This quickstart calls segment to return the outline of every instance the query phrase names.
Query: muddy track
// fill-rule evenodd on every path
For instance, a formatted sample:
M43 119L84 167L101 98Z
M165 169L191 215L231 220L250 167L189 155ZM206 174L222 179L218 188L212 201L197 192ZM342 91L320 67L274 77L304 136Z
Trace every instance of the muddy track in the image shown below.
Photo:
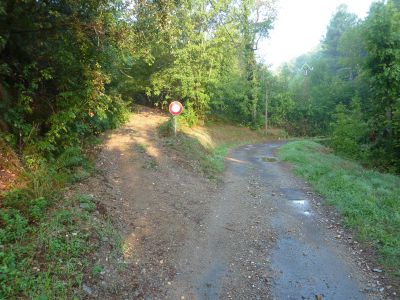
M115 255L115 243L105 242L93 259L104 267L99 279L87 280L86 286L91 286L86 298L101 299L317 299L382 299L386 299L374 283L378 280L362 270L361 264L357 259L358 254L337 234L337 227L331 228L331 221L305 183L293 176L287 166L277 160L273 151L281 144L272 142L264 145L250 145L233 150L226 159L226 171L220 184L213 183L192 171L188 165L183 165L178 153L171 151L157 134L156 127L167 118L151 110L145 109L132 118L126 126L109 135L97 161L98 174L79 187L82 191L91 192L104 206L110 218L121 233L123 253Z

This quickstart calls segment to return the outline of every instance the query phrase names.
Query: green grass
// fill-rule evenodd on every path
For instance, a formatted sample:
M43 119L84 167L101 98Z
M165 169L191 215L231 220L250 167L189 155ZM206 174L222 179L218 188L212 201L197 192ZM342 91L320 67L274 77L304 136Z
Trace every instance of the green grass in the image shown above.
M235 145L224 144L216 147L210 151L205 156L203 160L203 167L205 171L209 176L214 177L223 172L225 167L224 159L225 157L228 153L229 149L235 146Z
M104 226L105 221L94 214L97 207L96 202L92 195L77 195L67 198L63 197L62 188L69 184L87 177L91 171L91 165L77 148L70 148L56 160L51 162L27 162L32 166L26 174L27 184L22 188L12 190L3 195L3 199L0 207L0 299L78 299L85 274L96 275L101 271L98 265L93 266L90 256L99 246L102 237L107 236L110 240L115 238L108 226Z
M218 171L221 166L221 162L214 156L213 151L205 148L198 140L183 133L179 133L176 137L163 137L163 146L175 151L179 156L184 157L185 161L194 169L201 172L206 176L210 178L214 178Z
M193 168L203 173L208 179L218 179L224 170L225 166L224 158L228 153L229 149L248 143L249 142L225 143L208 148L204 147L195 137L180 132L177 137L164 137L164 146L168 147L176 151L181 156L185 158L185 161L191 162Z
M281 159L293 163L295 173L307 179L318 193L324 197L328 203L334 206L342 216L344 224L350 228L356 233L359 240L363 242L366 246L373 247L380 258L381 262L392 275L400 277L400 177L382 173L372 170L366 170L356 163L341 158L331 153L329 149L317 143L310 141L298 141L286 144L279 149L278 154Z
M224 170L225 166L224 159L230 149L236 147L247 144L258 143L265 142L266 138L264 135L248 128L240 127L230 124L218 122L218 124L212 123L206 126L195 126L191 127L183 126L180 128L176 137L173 136L172 121L170 119L159 127L159 133L163 140L164 146L176 151L177 155L181 156L187 162L195 169L201 172L207 177L211 179L218 179Z
M46 299L70 299L74 294L74 290L81 285L85 269L89 267L90 263L86 257L96 246L96 243L90 241L93 233L90 229L95 226L89 210L80 208L80 200L71 199L58 202L58 208L40 214L40 219L32 223L28 216L15 209L2 210L0 219L3 224L0 234L2 249L0 253L1 271L0 298L18 298L22 297Z

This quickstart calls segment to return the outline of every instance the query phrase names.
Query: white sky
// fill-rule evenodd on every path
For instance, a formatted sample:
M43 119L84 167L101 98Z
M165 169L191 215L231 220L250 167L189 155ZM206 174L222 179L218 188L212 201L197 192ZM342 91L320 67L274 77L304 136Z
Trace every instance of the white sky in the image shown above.
M350 12L356 13L359 17L364 18L367 14L370 6L373 0L278 0L278 14L274 28L271 32L269 39L260 42L258 54L259 58L266 63L272 65L272 69L276 69L279 65L313 49L317 46L324 35L332 15L340 4L347 4Z

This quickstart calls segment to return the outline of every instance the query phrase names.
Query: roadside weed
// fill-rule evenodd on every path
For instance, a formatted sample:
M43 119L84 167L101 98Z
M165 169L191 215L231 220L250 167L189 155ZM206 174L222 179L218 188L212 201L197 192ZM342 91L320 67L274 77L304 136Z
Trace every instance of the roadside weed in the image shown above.
M103 270L102 264L101 266L99 263L98 263L94 265L92 269L92 276L95 277L100 274Z
M82 156L80 149L74 148L65 151L57 160L48 162L42 161L28 160L27 183L24 187L12 190L3 195L0 212L0 299L78 299L80 287L86 274L97 273L98 267L93 267L89 257L100 245L100 235L108 236L103 231L102 220L94 215L97 207L93 195L87 194L81 194L67 198L63 196L62 189L69 184L86 177L92 172L92 167L86 158Z

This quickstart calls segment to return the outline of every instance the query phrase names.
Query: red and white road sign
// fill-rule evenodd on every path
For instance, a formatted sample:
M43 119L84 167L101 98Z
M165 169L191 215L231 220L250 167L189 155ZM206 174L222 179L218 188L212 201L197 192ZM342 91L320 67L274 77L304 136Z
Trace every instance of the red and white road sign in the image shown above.
M169 107L169 111L172 115L176 116L181 114L183 109L183 108L182 104L178 101L174 101L170 103Z

